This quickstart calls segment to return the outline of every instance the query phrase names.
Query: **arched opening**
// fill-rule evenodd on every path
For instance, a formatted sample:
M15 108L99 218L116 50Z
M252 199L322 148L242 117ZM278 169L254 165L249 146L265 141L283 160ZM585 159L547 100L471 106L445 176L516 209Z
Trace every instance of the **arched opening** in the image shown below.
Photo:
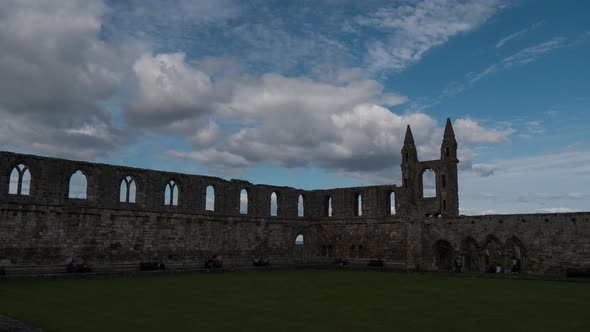
M120 202L129 203L135 203L136 201L136 187L135 182L131 176L127 176L121 181L120 188Z
M487 272L495 272L498 265L499 266L504 269L504 264L503 249L501 243L498 238L490 234L486 239L483 247L484 253L484 262Z
M436 197L436 176L435 172L431 169L427 169L423 171L422 176L422 197L427 198L432 197Z
M358 216L362 216L363 213L362 208L362 194L358 193L356 196L356 213L354 213Z
M298 234L295 239L294 252L294 257L299 260L303 260L304 258L304 237L302 234Z
M215 191L213 186L210 185L206 187L205 209L207 211L215 211Z
M452 270L453 254L453 248L451 244L447 241L443 240L438 240L435 244L433 248L434 256L434 265L436 269L441 270Z
M517 237L513 236L507 240L505 246L506 258L509 264L507 267L509 267L511 273L520 273L526 271L527 261L527 253L525 248L522 242Z
M295 244L298 245L303 245L304 243L304 236L301 234L297 235L297 236L295 240Z
M276 193L274 191L271 195L270 214L272 216L277 216L278 214L278 198Z
M331 196L325 196L324 201L323 208L324 216L331 217L332 217L332 200Z
M176 184L174 180L172 180L166 185L165 192L165 197L164 204L166 205L173 206L177 206L178 204L179 194L177 182Z
M480 271L480 251L479 247L474 239L470 237L466 237L462 243L463 263L464 268L469 271Z
M243 214L248 214L248 193L246 189L242 189L240 193L240 213Z
M389 197L390 215L395 215L396 213L395 195L395 192L392 191Z
M304 215L304 198L302 194L300 194L298 198L298 217L303 217Z
M26 166L22 164L19 164L11 170L9 185L9 194L19 195L23 195L25 196L29 195L30 191L31 174Z
M87 178L82 171L78 170L71 176L69 184L69 189L68 198L81 199L87 199Z

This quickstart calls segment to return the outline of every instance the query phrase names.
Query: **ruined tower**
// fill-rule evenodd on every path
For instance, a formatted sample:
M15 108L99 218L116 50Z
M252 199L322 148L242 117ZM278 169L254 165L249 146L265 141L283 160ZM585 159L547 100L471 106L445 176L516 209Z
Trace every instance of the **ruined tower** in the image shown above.
M458 182L457 165L459 161L457 158L457 143L451 121L447 119L440 151L440 159L436 160L423 161L419 161L417 155L417 151L410 126L407 127L404 143L401 151L402 157L402 163L401 165L403 186L408 190L408 195L410 203L415 205L417 211L429 215L457 216L459 214L458 191ZM435 175L435 197L425 197L425 191L423 179L424 173L431 169Z

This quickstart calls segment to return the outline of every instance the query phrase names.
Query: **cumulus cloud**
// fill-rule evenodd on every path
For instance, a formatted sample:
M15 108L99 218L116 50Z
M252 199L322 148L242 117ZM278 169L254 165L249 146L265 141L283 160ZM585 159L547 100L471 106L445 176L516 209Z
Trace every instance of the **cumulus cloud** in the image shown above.
M287 167L316 167L333 170L358 178L365 178L369 172L374 181L398 176L399 156L407 124L412 125L421 160L438 159L443 130L434 118L422 113L396 114L384 106L403 105L408 98L391 92L385 92L381 84L373 80L353 75L337 84L300 77L287 77L273 72L257 77L237 77L223 89L216 89L212 79L194 63L188 63L183 54L143 55L134 65L138 88L137 98L128 104L127 115L133 125L149 127L151 132L158 131L173 132L184 137L192 146L192 151L169 151L172 156L194 160L211 169L237 169L266 164L272 164ZM485 128L472 119L457 119L455 123L457 133L462 144L493 144L505 141L510 133ZM460 155L465 158L464 169L471 168L474 154L465 152ZM476 171L484 175L494 171L480 167Z
M121 82L127 59L132 50L106 43L98 37L101 27L101 18L106 8L98 1L9 1L0 2L0 77L0 115L4 119L0 125L0 141L7 146L16 146L53 155L93 158L115 148L119 135L112 125L110 113L100 104L110 98Z
M500 130L483 128L479 123L472 119L469 118L459 119L455 120L454 128L458 141L474 144L489 143L498 143L506 141L509 135L513 133L513 129Z
M453 36L473 30L482 24L504 6L504 1L491 0L472 2L453 0L423 0L390 7L382 7L370 14L359 16L356 21L359 24L390 36L387 40L374 40L369 42L367 62L374 72L385 70L399 71L420 60L425 52L448 41Z
M182 121L205 114L210 113L216 92L209 76L205 73L187 64L183 53L172 53L155 55L145 54L135 61L133 69L137 82L137 96L126 108L127 121L133 126L141 125L146 126L159 126L166 125L172 127L182 125Z

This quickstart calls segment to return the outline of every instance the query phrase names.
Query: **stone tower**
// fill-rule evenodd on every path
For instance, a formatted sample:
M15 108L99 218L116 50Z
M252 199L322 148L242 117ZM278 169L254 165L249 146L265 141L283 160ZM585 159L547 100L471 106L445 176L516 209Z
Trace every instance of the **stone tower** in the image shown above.
M447 119L440 151L440 159L436 160L423 161L419 161L417 155L417 151L410 126L407 127L404 143L401 151L402 155L402 162L401 167L402 171L403 187L408 190L408 197L411 204L415 205L417 212L429 215L457 216L459 214L457 165L459 161L457 158L457 143L451 121ZM436 197L424 197L423 178L424 172L431 169L435 173L436 185Z

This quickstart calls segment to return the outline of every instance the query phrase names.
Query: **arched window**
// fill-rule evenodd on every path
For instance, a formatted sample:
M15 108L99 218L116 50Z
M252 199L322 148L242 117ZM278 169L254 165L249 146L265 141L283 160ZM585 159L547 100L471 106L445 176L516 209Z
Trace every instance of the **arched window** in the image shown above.
M208 211L215 211L215 192L214 187L210 185L206 189L206 204L205 210Z
M272 216L277 216L278 214L278 206L277 195L274 191L271 195L270 214Z
M179 194L178 191L178 186L173 179L166 185L165 192L165 198L164 203L165 205L176 206L178 205Z
M297 236L295 240L295 244L298 245L303 245L304 243L304 236L301 234L297 235Z
M300 194L298 198L298 215L299 217L303 217L304 215L304 199L303 195Z
M357 194L357 200L356 198L357 203L356 208L356 215L358 216L362 216L362 194L358 193L360 194Z
M29 195L30 191L30 187L31 177L30 173L27 167L23 164L19 164L19 165L13 168L10 175L9 194L22 195Z
M332 200L331 196L328 196L326 200L325 207L325 212L326 216L331 217L332 217Z
M240 213L243 214L248 214L248 193L246 189L242 189L240 193Z
M71 176L69 184L69 192L68 197L78 199L87 199L87 178L82 171L78 170Z
M136 201L136 187L135 182L131 176L127 176L121 181L120 188L120 202L129 203L135 203Z
M390 215L394 215L396 214L395 197L395 192L392 191L390 194Z
M422 185L423 197L436 197L436 176L435 172L431 169L426 169L422 174Z

